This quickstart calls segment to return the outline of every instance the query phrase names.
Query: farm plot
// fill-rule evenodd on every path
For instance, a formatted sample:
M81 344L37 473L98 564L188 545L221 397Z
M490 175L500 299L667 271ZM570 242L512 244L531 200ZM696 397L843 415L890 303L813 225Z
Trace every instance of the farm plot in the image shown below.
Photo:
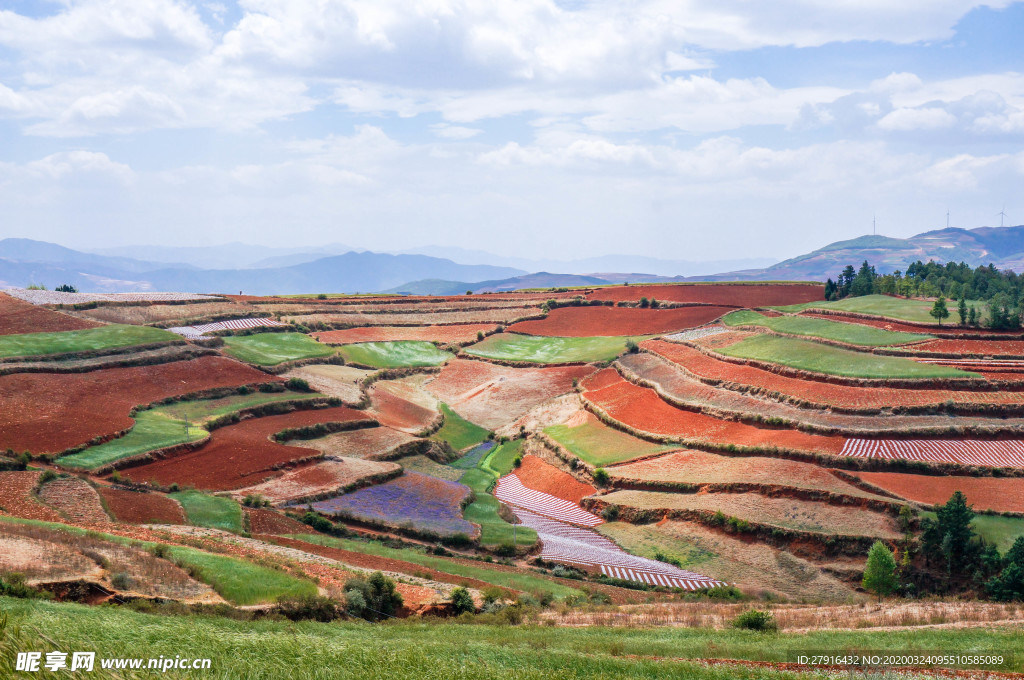
M309 326L321 323L331 325L341 325L357 327L368 326L420 326L486 324L508 324L524 318L539 316L542 312L535 306L515 307L438 312L426 309L422 312L390 313L340 313L333 311L329 313L301 314L282 317L282 321Z
M149 492L138 492L120 488L103 486L97 489L109 511L116 521L134 524L184 524L187 520L180 504L164 494Z
M454 354L438 349L432 342L420 341L394 341L392 342L372 342L343 345L338 350L348 363L377 368L418 367L439 365L452 358Z
M313 364L295 368L283 373L282 377L286 379L294 377L306 380L312 389L328 396L339 398L348 403L354 404L360 401L362 397L362 382L372 371L346 366L331 364Z
M584 377L594 370L586 366L538 368L512 368L475 360L455 359L447 364L438 375L426 383L425 387L463 417L483 427L493 430L513 421L550 399L573 390L573 381Z
M444 417L444 425L431 437L436 440L447 442L456 451L462 451L478 444L487 438L490 433L485 429L474 424L461 417L445 404L441 402L440 407L441 412Z
M502 333L493 335L482 341L463 350L465 354L494 360L540 364L583 363L598 361L606 361L614 358L626 350L627 337L549 337L526 335L515 333Z
M793 316L781 316L771 317L749 310L740 310L728 314L721 320L725 326L760 326L782 334L804 336L837 341L855 345L876 347L902 345L933 339L931 335L889 331L871 326L813 318ZM913 349L918 350L921 345L915 345Z
M247 336L231 336L225 338L225 352L234 357L251 364L266 366L275 365L287 361L329 356L334 354L336 350L318 343L310 337L300 333L258 333Z
M0 476L0 507L7 513L18 518L55 522L65 522L64 518L53 509L39 501L35 496L33 492L39 481L43 471L1 471Z
M601 496L602 500L612 505L643 510L670 512L674 510L688 511L721 512L727 517L801 531L835 535L864 536L893 539L902 535L889 515L853 507L839 507L816 502L787 498L773 498L754 493L709 493L689 494L628 490L620 490Z
M315 439L304 441L302 446L320 451L328 456L336 457L359 458L370 460L386 458L397 449L415 441L415 437L389 427L371 427L361 429L339 432Z
M921 354L935 353L960 355L964 357L981 358L997 358L1001 357L1024 358L1024 341L1018 340L985 340L963 339L937 339L917 344L910 348L914 353Z
M262 534L267 535L282 535L300 533L310 530L307 526L293 519L273 510L262 508L248 508L246 511L250 527L251 534L256 535Z
M756 307L805 303L824 300L824 286L817 284L789 283L781 284L743 283L729 283L701 284L636 285L601 288L587 295L587 299L637 302L642 297L662 301L682 303L715 304L733 307Z
M407 470L449 481L458 482L464 474L464 470L448 465L438 463L423 455L416 455L401 458L401 467Z
M735 364L714 358L685 345L655 340L643 344L643 349L648 349L682 367L702 380L736 389L790 396L822 407L838 407L868 411L895 406L914 407L926 407L950 402L960 404L1018 404L1024 402L1024 393L1005 391L976 391L925 389L902 389L846 386L782 376L757 367Z
M1024 512L1024 479L1019 478L937 476L879 472L856 472L857 476L866 482L909 500L933 505L944 504L955 491L962 491L967 497L967 502L977 510L991 510L999 512Z
M139 411L135 416L135 426L124 436L58 459L58 464L66 468L93 469L158 449L201 440L209 434L204 426L217 417L272 403L310 400L317 395L301 395L290 392L274 393L256 393L245 395L238 394L215 399L186 401Z
M829 470L813 464L768 457L741 457L723 456L696 450L685 450L670 453L660 457L610 467L607 471L613 479L623 481L726 485L733 484L775 486L814 490L851 496L887 500L882 497L862 490L840 479Z
M238 490L232 494L237 498L243 498L249 494L257 495L275 505L312 497L340 493L347 487L382 478L390 473L397 474L402 467L395 463L374 461L357 458L333 458L329 460L321 461L285 473L281 476L265 482Z
M675 447L651 443L605 425L592 414L586 411L579 411L570 421L543 429L545 433L572 453L589 464L599 467L633 459L638 457L652 455L671 450Z
M459 461L461 469L466 469L459 481L474 491L475 499L464 511L464 518L480 526L480 542L485 545L498 545L515 543L521 545L533 545L537 539L536 534L530 529L518 529L513 527L501 513L501 506L496 497L489 492L500 477L509 473L513 469L515 459L521 454L522 440L514 440L495 447L477 447L486 453L478 456L472 452ZM466 468L473 459L477 461L474 467Z
M72 353L119 349L144 345L178 343L182 342L181 338L165 330L148 327L121 325L108 325L95 328L54 332L32 333L16 335L0 335L0 358L32 356L45 356Z
M322 455L318 450L302 446L283 445L269 439L271 435L289 429L328 423L339 423L355 425L360 421L367 422L365 413L345 407L306 410L245 420L213 431L207 444L194 451L129 469L124 476L136 482L155 481L163 486L175 483L211 490L230 490L253 485L278 474L280 468L301 459Z
M895 379L908 378L917 379L980 377L976 374L944 366L923 364L906 358L880 355L849 350L804 340L768 335L755 335L725 347L719 347L717 351L728 356L777 364L816 373L858 378Z
M514 470L514 474L526 488L546 493L557 498L578 504L583 498L596 493L596 489L592 486L578 480L574 477L533 455L528 455L522 458L521 465Z
M588 528L597 526L603 522L601 518L582 509L578 504L525 486L516 475L507 475L499 479L494 491L494 496L503 502L513 506L518 510L523 510L562 522Z
M734 585L748 592L770 592L796 599L843 600L856 595L854 589L833 576L824 572L812 563L763 543L746 541L694 522L669 521L653 525L633 525L620 522L605 523L597 530L633 553L651 558L659 553L669 558L678 559L684 568L697 570L711 577Z
M812 309L818 309L871 315L939 327L930 313L935 300L898 298L886 295L866 295L868 296L851 297L832 302L812 302L803 304L784 306L772 305L780 311L797 312ZM984 303L968 300L968 306L976 306L980 312L984 307Z
M570 337L611 337L653 335L683 330L708 323L731 311L732 307L702 306L656 309L596 306L562 307L552 310L545 319L524 321L510 326L508 331L537 336Z
M379 381L373 384L369 391L371 403L369 413L384 425L411 434L416 434L433 426L440 416L438 402L423 389L422 384L426 376L414 375L404 379L389 381Z
M190 339L200 339L208 334L222 331L272 327L281 327L286 325L275 319L269 318L252 318L247 317L207 323L199 325L172 327L166 330Z
M922 440L918 439L908 440L850 438L846 442L840 455L858 458L880 458L893 460L898 459L927 462L941 462L990 467L1024 467L1024 441L1017 440L941 439Z
M762 427L718 419L707 415L678 409L661 400L653 390L637 386L624 380L612 369L605 369L584 381L585 397L615 420L643 432L675 438L684 442L698 442L760 448L781 448L815 452L840 453L845 439L841 437L810 434L790 429Z
M1021 333L1020 329L996 330L990 329L983 326L962 326L952 323L948 323L940 327L932 323L925 323L903 322L885 318L874 318L857 315L849 312L835 311L827 313L823 310L818 312L811 309L799 312L799 317L818 318L829 320L839 320L894 331L900 331L914 333L929 333L941 338L950 335L957 336L990 335L1005 336L1009 339L1020 339ZM951 313L955 313L955 309L951 309Z
M439 325L429 326L390 326L360 327L340 330L312 333L313 337L323 343L334 345L373 342L418 341L465 344L476 341L480 333L487 335L496 330L496 324L482 324Z
M93 309L75 310L73 313L76 317L108 323L136 325L166 325L187 326L217 316L250 314L257 310L251 306L224 301L214 302L191 302L187 304L160 304L118 305L100 305Z
M386 483L362 489L339 497L313 503L314 510L322 513L375 524L398 527L409 526L415 530L449 536L460 533L473 537L478 535L478 528L462 518L462 504L470 493L469 488L461 484L438 479L413 472L407 472L400 477Z
M39 496L41 500L58 511L76 524L97 525L109 524L111 520L104 510L97 492L88 482L77 477L65 476L53 480L43 485L39 492Z
M103 293L72 293L53 291L12 288L4 291L9 295L36 305L80 304L86 302L185 302L222 300L221 296L202 294L170 292Z
M0 292L0 336L30 333L72 331L99 327L99 323L38 307Z
M61 374L25 373L0 376L0 448L37 453L57 453L100 436L109 435L129 428L134 424L128 412L134 407L174 396L212 389L270 382L277 379L226 358L205 356L197 359L147 366L104 369L85 373Z
M171 494L167 496L180 504L184 511L190 524L197 526L222 530L237 533L242 531L242 515L241 506L235 501L229 498L213 496L190 490Z

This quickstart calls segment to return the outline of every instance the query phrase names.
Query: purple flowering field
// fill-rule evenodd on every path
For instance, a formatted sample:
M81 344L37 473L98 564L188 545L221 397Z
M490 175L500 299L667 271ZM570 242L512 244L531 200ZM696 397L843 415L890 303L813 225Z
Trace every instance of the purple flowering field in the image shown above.
M339 514L358 520L384 523L394 526L410 525L417 530L434 532L444 535L464 533L474 538L479 532L479 528L462 518L461 503L471 490L460 483L443 480L407 470L403 475L386 483L365 488L338 497L312 503L313 509L326 515Z

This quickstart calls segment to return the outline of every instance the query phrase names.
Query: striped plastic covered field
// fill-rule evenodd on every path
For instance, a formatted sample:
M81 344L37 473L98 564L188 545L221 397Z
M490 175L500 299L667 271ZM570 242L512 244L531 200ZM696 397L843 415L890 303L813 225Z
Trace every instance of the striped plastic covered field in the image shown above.
M534 491L523 486L516 477L511 475L501 479L495 492L497 498L514 508L523 525L535 530L542 543L541 559L585 567L596 568L609 577L636 581L652 585L695 590L722 585L719 581L654 560L629 554L612 541L590 528L603 522L600 518L568 502L538 491ZM574 517L574 524L553 517ZM568 512L566 504L576 512Z
M283 322L270 318L240 318L193 326L167 328L167 330L190 339L198 339L211 332L226 330L238 330L250 328L284 326Z
M912 440L866 439L853 438L846 441L841 455L864 458L902 459L929 462L943 462L982 466L1007 467L1024 467L1024 441L1015 440L997 441L975 440Z

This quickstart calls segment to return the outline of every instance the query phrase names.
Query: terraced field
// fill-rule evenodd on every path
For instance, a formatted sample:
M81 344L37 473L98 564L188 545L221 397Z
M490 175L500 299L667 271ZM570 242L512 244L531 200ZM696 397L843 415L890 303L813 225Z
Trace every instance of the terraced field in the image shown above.
M6 358L30 356L45 356L81 352L89 352L118 349L150 344L183 342L178 336L165 330L147 327L120 325L107 325L99 327L56 332L28 333L15 335L7 334L0 334L0 358Z
M598 467L606 466L644 456L652 455L671 450L675 447L651 443L605 425L591 413L581 410L570 422L545 428L543 432L584 461Z
M372 342L417 341L448 343L469 343L477 340L480 333L487 335L497 329L495 324L485 323L483 324L471 324L419 326L383 326L361 327L340 330L312 333L313 337L323 343L333 345Z
M339 458L329 460L319 461L287 471L283 475L258 484L240 489L234 492L234 497L242 499L251 494L260 497L273 504L283 504L307 498L320 497L340 493L349 488L378 481L389 475L397 476L401 468L397 463L375 461L358 458Z
M444 417L444 424L437 432L432 435L433 439L446 442L451 445L454 450L461 451L474 446L485 440L489 436L489 431L470 422L460 416L445 404L441 402L440 407L441 412Z
M872 347L901 345L929 340L934 336L885 330L871 326L826 320L821 318L790 316L769 317L750 310L742 310L729 313L721 320L724 326L757 326L767 328L778 333L837 341L855 345Z
M653 335L677 331L705 324L727 313L732 308L703 305L665 309L649 309L625 307L588 306L555 308L545 319L524 321L513 325L507 329L512 332L538 336L563 337L628 336Z
M137 524L185 524L186 518L182 506L176 501L168 496L158 493L146 493L113 487L102 486L98 490L105 505L116 521Z
M302 333L256 333L248 336L231 336L224 339L226 353L244 362L256 365L270 366L289 361L311 358L331 356L337 351L333 348L322 345Z
M999 512L1024 512L1024 478L971 477L918 475L898 473L861 471L856 474L860 479L906 499L932 505L944 504L956 490L963 492L976 510L993 510Z
M511 472L514 466L514 460L521 455L521 441L513 441L486 450L480 457L475 457L477 461L474 466L468 467L459 481L474 491L475 500L465 508L464 516L467 520L480 525L480 542L485 545L511 544L514 540L516 545L533 545L537 539L536 533L528 527L517 527L514 531L512 525L501 516L499 500L490 492L499 478ZM472 458L467 457L466 463L472 462Z
M816 301L786 306L771 306L779 311L790 312L798 312L811 309L817 309L856 313L884 317L921 324L938 325L933 317L929 314L934 304L934 300L901 298L885 295L866 295L868 296L850 297L842 300L831 302ZM986 308L983 302L968 300L968 306L975 306L979 312Z
M481 342L467 347L463 353L473 356L503 361L545 364L604 361L614 358L625 351L627 337L550 337L518 334L509 332L493 335Z
M604 287L587 294L587 299L638 302L644 297L661 301L682 303L720 305L736 307L758 307L818 302L824 300L824 286L817 284L793 283L724 283L708 284L694 283L688 284L639 285Z
M432 342L404 340L389 342L370 342L344 345L337 350L347 362L373 368L389 368L423 366L435 366L445 362L453 357L451 353L438 349Z
M0 292L0 335L12 335L28 333L73 331L99 327L100 324L92 321L49 310Z

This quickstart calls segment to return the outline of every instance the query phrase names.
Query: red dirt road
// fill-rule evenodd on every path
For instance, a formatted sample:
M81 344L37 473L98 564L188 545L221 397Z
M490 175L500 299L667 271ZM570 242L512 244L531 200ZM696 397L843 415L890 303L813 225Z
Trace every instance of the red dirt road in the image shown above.
M248 419L236 424L214 430L208 443L195 451L126 470L123 476L137 482L155 481L163 485L175 483L208 490L228 490L256 484L279 474L275 469L295 460L320 455L315 449L280 444L268 439L271 435L286 429L331 422L349 422L367 419L366 413L345 407L296 411L286 414Z
M967 502L979 510L992 510L1002 512L1024 512L1024 478L1016 478L933 476L880 472L857 472L856 475L868 483L896 494L906 499L931 504L944 504L956 490L962 491L967 497Z
M78 318L37 306L10 296L4 293L0 293L0 335L5 335L29 333L80 330L98 327L100 323Z
M11 448L19 452L27 450L35 454L56 453L87 442L97 436L109 435L131 427L134 421L129 417L130 408L169 397L211 389L280 380L227 358L207 356L192 360L148 366L116 368L73 374L22 373L0 376L0 449Z
M815 284L735 284L723 283L719 284L637 285L602 288L587 295L588 299L623 301L639 301L641 297L679 303L698 303L724 305L740 307L779 306L824 300L824 286Z
M733 308L714 306L696 306L667 309L646 309L622 307L563 307L552 310L545 319L524 321L509 326L508 330L525 334L544 336L572 337L649 335L673 332L702 325L730 312Z

